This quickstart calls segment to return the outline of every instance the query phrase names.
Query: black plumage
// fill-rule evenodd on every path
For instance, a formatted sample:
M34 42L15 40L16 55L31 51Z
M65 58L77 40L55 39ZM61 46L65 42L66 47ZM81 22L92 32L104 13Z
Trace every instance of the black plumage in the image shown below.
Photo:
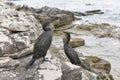
M78 65L84 68L85 70L86 68L86 66L81 62L77 53L73 48L69 45L70 39L71 38L69 33L67 31L66 33L66 39L64 45L64 51L66 55L69 59L72 64Z
M51 28L49 26L50 22L49 21L47 22L43 25L43 29L44 31L37 39L34 45L33 54L33 56L30 62L27 64L26 69L27 69L34 64L35 60L40 58L44 58L42 59L45 60L45 57L48 50L51 44L52 40L53 32Z

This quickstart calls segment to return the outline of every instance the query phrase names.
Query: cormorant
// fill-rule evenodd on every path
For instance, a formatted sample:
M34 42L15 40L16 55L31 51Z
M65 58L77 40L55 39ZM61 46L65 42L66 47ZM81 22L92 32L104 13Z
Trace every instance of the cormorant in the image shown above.
M66 55L69 59L72 64L78 65L84 68L85 69L87 69L87 66L84 66L86 65L81 62L77 53L69 44L70 38L71 38L69 33L68 32L64 32L66 33L66 39L64 45L64 51Z
M27 64L26 69L27 69L34 64L35 60L40 58L44 58L42 59L45 60L45 57L48 50L51 44L52 40L53 32L51 28L50 29L49 25L51 21L47 21L43 26L43 28L44 32L38 37L34 45L33 54L31 61Z

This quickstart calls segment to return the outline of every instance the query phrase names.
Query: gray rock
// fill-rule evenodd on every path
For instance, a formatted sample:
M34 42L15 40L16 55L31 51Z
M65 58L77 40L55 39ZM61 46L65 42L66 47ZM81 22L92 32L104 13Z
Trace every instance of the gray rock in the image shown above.
M19 61L18 60L14 60L9 57L0 57L0 72L3 71L15 69L19 64Z
M3 20L0 20L0 39L1 37L0 42L0 56L10 56L14 58L15 58L16 55L16 58L22 54L22 55L26 55L26 53L31 52L33 50L30 48L28 48L32 46L30 45L33 44L37 38L41 33L42 31L42 27L40 23L36 20L34 16L30 14L28 15L24 12L23 11L19 11L15 10L15 5L10 3L4 4L4 2L2 6L1 4L0 13L0 18ZM26 50L27 49L27 51L28 52L25 52ZM30 49L32 50L28 50L28 49ZM20 53L21 51L22 53ZM18 54L19 52L20 54ZM24 52L25 54L23 54Z
M0 34L0 43L6 43L7 42L12 43L12 40L6 35L1 31Z
M1 72L0 75L0 80L17 80L13 78L17 77L16 76L16 73L15 73L8 71L3 71L5 72Z
M24 22L16 22L18 21L14 22L14 24L10 24L9 29L8 27L9 30L14 32L17 31L28 31L30 28L30 26Z
M101 14L105 13L100 10L90 10L85 12L87 15L100 14Z
M25 70L25 67L29 61L30 61L31 57L27 57L20 60L21 61L21 65L16 69L16 73L18 73L16 78L14 79L23 80L61 80L62 73L61 68L61 64L59 59L55 57L52 57L50 52L48 50L47 56L46 54L46 59L47 61L42 62L41 59L37 60L36 60L35 64L31 66L28 70Z
M82 80L82 75L80 69L80 67L78 66L73 65L71 64L72 65L63 63L62 66L62 71L63 75L62 76L62 80Z
M2 56L6 54L11 54L18 51L18 49L13 45L15 44L7 42L5 43L0 43L0 56Z
M76 15L74 16L87 16L87 14L82 12L72 12Z
M1 26L0 27L0 32L1 32L6 35L9 35L10 33L10 31L8 29L4 28Z
M34 14L35 16L38 20L39 21L43 24L44 24L47 19L52 20L50 21L55 21L53 22L56 28L63 26L67 24L70 24L74 19L74 14L71 12L62 10L55 8L51 8L46 6L39 9L30 8L25 6L23 6L16 9L21 10L27 11L25 12L29 14Z

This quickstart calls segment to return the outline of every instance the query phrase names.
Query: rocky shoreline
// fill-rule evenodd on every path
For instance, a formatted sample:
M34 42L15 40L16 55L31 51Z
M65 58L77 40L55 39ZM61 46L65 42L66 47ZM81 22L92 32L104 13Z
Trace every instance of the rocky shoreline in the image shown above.
M27 71L25 70L25 66L32 56L28 54L32 54L33 45L37 37L43 32L42 28L42 24L43 24L45 20L49 19L53 21L53 26L55 27L51 27L55 30L54 36L60 36L63 30L77 35L93 35L100 38L103 37L111 37L115 38L120 39L119 33L116 31L116 28L112 27L108 24L102 23L104 24L100 24L80 25L75 25L71 24L75 19L74 13L68 11L60 10L56 8L51 8L46 6L39 9L30 8L27 6L19 6L15 5L12 3L6 3L0 2L0 79L3 80L114 80L111 74L110 75L111 68L111 64L107 61L96 56L85 56L81 53L80 52L78 53L80 58L83 62L85 64L89 66L91 70L89 71L83 69L79 66L72 65L67 58L63 50L63 48L58 47L58 45L53 42L47 54L46 58L52 62L52 64L48 62L41 62L41 59L37 61L33 67ZM73 47L84 46L86 42L82 39L72 39L74 40L70 42Z

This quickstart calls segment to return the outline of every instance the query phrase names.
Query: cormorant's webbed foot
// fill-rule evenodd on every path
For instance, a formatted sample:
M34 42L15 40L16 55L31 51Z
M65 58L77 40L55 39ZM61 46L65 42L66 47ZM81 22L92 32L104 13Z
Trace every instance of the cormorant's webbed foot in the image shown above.
M45 59L45 58L44 56L42 61L50 62L51 64L53 63L49 60Z

